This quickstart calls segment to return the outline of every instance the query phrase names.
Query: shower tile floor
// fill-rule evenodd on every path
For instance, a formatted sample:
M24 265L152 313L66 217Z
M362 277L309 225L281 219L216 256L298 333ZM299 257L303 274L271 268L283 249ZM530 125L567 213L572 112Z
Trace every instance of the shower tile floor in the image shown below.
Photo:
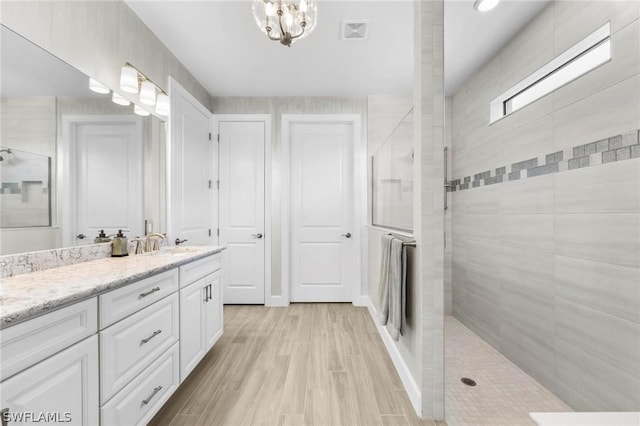
M445 379L446 383L445 408L445 419L448 426L490 426L507 425L511 426L536 425L529 416L529 412L563 412L574 411L535 380L452 316L445 316ZM464 384L459 380L463 377L469 377L477 381L477 386L471 387Z

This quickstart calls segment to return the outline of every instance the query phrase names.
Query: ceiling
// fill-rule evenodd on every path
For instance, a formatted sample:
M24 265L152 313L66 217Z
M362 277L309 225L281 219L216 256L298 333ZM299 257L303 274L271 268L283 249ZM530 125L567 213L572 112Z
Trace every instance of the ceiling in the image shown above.
M374 94L411 94L413 82L413 2L409 0L369 0L318 1L318 25L313 33L289 48L268 40L255 24L251 11L251 0L169 1L147 1L125 0L131 8L213 96L350 96ZM470 74L494 55L514 33L540 11L548 1L530 0L505 0L491 13L479 13L472 8L473 0L445 0L445 91L451 96ZM369 37L365 40L340 40L340 29L342 20L369 20Z

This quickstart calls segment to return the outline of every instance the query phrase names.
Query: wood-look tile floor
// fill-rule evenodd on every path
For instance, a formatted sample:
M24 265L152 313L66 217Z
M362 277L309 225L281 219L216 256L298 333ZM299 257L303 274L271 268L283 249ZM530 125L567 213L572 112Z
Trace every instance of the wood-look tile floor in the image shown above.
M293 304L286 308L266 308L262 306L224 306L224 334L212 349L153 419L150 425L428 425L433 426L446 424L418 419L367 309L347 304L319 304Z

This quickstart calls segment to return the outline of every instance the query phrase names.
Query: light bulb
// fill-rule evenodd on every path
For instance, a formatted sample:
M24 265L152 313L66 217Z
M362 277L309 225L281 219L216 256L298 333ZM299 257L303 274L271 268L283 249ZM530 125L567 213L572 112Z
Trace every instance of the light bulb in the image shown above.
M164 116L168 116L170 112L170 103L168 95L164 94L165 93L160 93L157 97L156 110L155 110L157 114Z
M130 93L138 93L139 89L138 84L138 73L132 66L126 65L121 68L120 84L120 88L125 92Z
M146 80L142 82L140 89L140 102L146 105L154 105L156 101L156 97L155 86L150 80Z
M485 12L491 10L497 6L500 0L476 0L474 3L474 8L479 11L481 12Z
M141 107L137 105L134 105L134 113L141 116L149 116L150 114L150 113Z
M112 98L112 102L119 105L126 106L130 105L130 101L114 91L113 94Z
M275 16L275 9L273 3L269 2L266 2L265 5L265 14L268 16Z
M285 15L285 20L286 26L290 28L292 26L293 22L293 16L288 12L290 11L286 10Z
M302 13L306 13L308 6L307 7L307 2L304 0L302 0L300 3L300 4L299 8Z
M94 92L102 94L106 94L110 92L110 89L92 78L90 78L89 81L89 88Z

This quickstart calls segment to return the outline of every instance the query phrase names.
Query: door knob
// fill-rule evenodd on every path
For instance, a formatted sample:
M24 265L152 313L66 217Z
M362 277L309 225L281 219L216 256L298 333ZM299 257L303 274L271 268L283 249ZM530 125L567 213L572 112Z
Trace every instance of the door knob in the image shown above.
M254 238L261 239L263 236L263 234L259 233L255 234L251 234L251 236Z
M347 233L345 234L340 235L347 238L351 238L352 234L351 233Z
M86 238L86 235L85 235L81 233L77 235L76 238L81 240Z

